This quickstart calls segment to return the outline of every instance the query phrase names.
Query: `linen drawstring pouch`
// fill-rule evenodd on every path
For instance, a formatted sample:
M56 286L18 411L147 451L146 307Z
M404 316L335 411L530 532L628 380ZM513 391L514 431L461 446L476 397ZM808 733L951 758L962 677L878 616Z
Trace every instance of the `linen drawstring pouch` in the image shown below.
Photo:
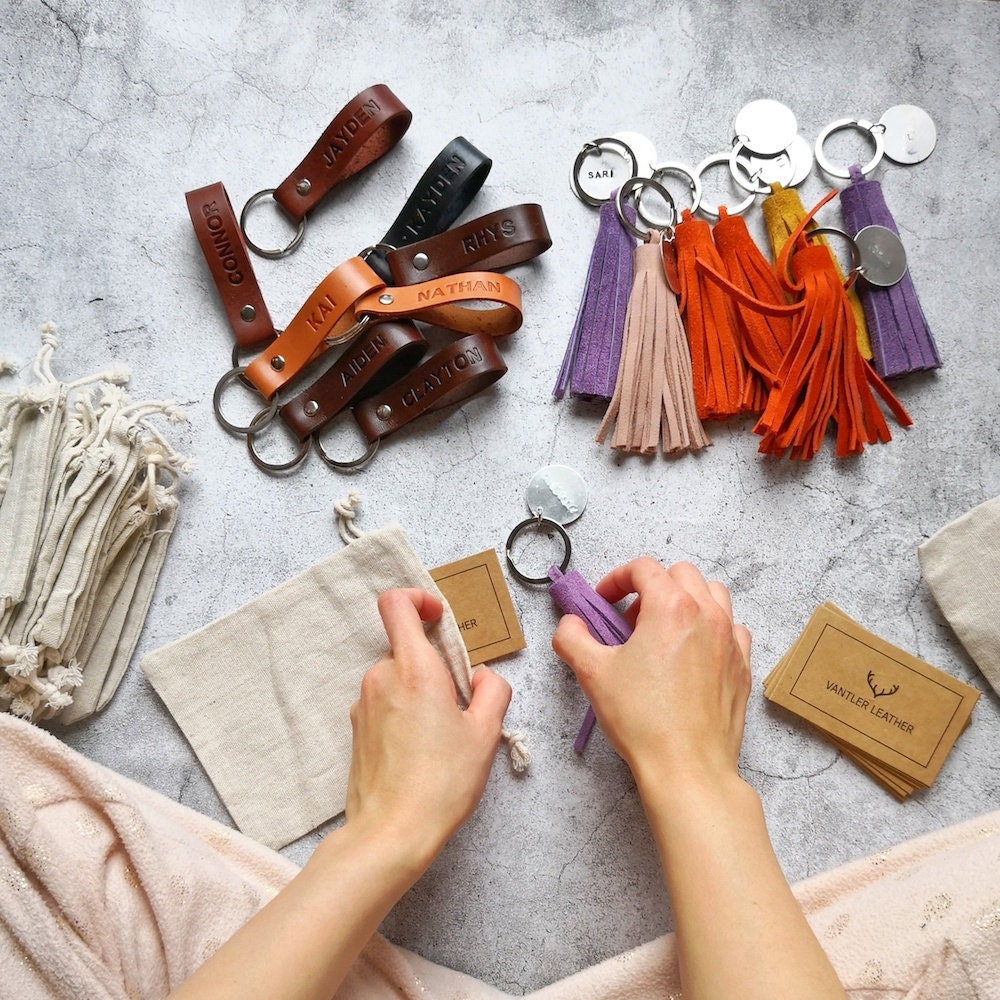
M941 610L965 648L996 692L1000 695L1000 496L977 506L938 531L917 549L922 574Z
M174 452L149 419L160 413L175 421L182 417L170 402L132 402L121 387L129 377L123 368L64 384L53 375L51 364L58 342L52 325L42 328L42 344L33 366L34 382L0 396L0 594L0 709L34 720L52 717L69 724L103 708L115 691L134 651L176 518L179 475L191 468L188 460Z
M442 596L398 524L361 534L352 522L353 509L340 505L339 515L354 530L349 545L213 623L146 656L140 666L184 733L238 828L254 839L277 850L344 811L352 742L349 708L357 698L365 671L390 651L376 603L380 592L397 587L416 587ZM442 619L426 626L426 635L450 670L463 705L471 696L469 659L453 614L446 603ZM506 734L516 769L528 762L519 734Z

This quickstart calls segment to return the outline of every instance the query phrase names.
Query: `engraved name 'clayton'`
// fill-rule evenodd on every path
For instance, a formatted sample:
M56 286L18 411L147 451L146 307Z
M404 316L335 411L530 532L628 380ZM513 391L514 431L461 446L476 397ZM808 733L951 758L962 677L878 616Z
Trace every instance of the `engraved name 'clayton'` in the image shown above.
M370 99L363 103L333 136L322 155L325 165L329 168L335 166L338 157L348 149L352 139L366 122L370 121L381 109L376 100Z
M457 374L472 366L482 364L484 360L481 350L475 346L466 349L443 363L436 371L427 373L420 385L409 387L404 393L401 400L403 406L410 407L415 405L427 396L446 389Z
M503 238L509 238L515 235L516 229L514 221L508 218L463 237L462 246L465 255L476 252Z
M227 275L228 282L233 285L240 285L244 279L243 275L239 268L239 262L233 250L231 239L226 230L215 201L202 205L202 212L206 220L206 224L210 232L213 245Z

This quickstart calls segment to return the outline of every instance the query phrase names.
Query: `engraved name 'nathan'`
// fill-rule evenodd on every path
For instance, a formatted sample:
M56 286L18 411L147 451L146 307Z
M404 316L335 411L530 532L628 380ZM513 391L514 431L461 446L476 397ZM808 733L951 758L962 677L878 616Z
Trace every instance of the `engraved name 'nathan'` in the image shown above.
M451 380L460 372L469 367L482 363L484 359L480 348L471 347L445 362L434 372L430 372L425 376L421 385L408 388L403 395L401 401L403 406L408 407L416 405L423 398L446 387Z
M498 241L502 238L509 238L515 235L516 229L514 221L510 219L505 219L465 236L462 241L463 252L467 255Z
M346 366L341 373L343 387L347 386L352 379L359 375L364 367L381 353L386 346L386 338L381 335L374 335L368 344L358 350L349 360Z
M334 166L338 157L347 150L354 135L381 109L376 100L371 99L364 102L360 108L347 120L338 132L334 134L329 144L322 154L325 164L329 168Z
M499 281L475 279L473 280L459 280L450 282L442 286L438 285L430 289L419 290L417 294L418 301L425 302L440 298L446 298L451 296L472 293L485 293L499 295L503 289Z
M202 206L202 212L206 220L206 224L211 234L212 242L222 264L227 274L227 279L231 285L240 285L244 279L242 273L239 269L239 262L233 251L229 235L226 230L214 200Z
M904 733L912 733L915 725L885 710L877 705L874 700L860 695L838 684L834 681L829 680L825 683L827 691L831 691L840 697L853 704L860 710L865 711L874 716L881 719L886 723L895 727Z

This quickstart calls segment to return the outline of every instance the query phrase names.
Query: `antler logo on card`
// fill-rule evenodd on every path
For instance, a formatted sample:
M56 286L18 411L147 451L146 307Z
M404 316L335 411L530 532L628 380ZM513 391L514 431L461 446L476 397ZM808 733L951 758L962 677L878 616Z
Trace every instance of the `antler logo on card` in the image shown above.
M896 693L899 689L899 683L892 684L891 687L886 687L879 689L876 682L874 671L869 671L867 675L867 682L875 698L890 696Z

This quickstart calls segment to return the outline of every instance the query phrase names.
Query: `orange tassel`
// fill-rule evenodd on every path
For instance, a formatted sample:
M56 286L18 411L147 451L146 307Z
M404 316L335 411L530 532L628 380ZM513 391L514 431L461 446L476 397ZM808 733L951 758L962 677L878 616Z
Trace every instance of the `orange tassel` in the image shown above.
M594 440L603 444L610 428L615 424L610 446L629 453L654 454L661 445L665 455L703 448L711 443L698 418L692 385L690 357L675 297L667 283L659 241L640 244L634 251L634 281L628 304L620 363L613 397Z
M768 395L777 378L777 373L790 346L793 326L791 317L786 314L767 315L737 299L735 309L743 352L748 368L743 400L745 409L759 414L764 408ZM713 230L713 238L727 276L732 283L759 301L775 304L785 304L787 298L772 267L753 240L742 216L730 216L723 205L719 207L720 217Z
M818 450L831 420L837 425L836 454L841 457L862 451L865 444L888 441L892 437L875 395L880 397L902 427L912 423L903 406L860 354L854 315L828 248L808 243L803 234L814 213L839 192L831 191L800 221L779 254L778 275L783 288L800 297L796 304L783 306L757 301L717 272L701 264L704 273L729 291L737 300L772 315L795 314L791 345L777 373L777 379L754 431L762 436L760 452L780 456L788 452L793 459L811 459ZM793 268L792 282L788 278L789 262Z
M723 264L713 242L709 223L693 217L689 209L685 209L675 231L675 240L680 288L680 309L690 349L694 390L698 416L702 419L725 419L745 411L746 364L743 357L735 312L732 302L718 286L704 281L698 267L698 261L717 271L722 271Z

